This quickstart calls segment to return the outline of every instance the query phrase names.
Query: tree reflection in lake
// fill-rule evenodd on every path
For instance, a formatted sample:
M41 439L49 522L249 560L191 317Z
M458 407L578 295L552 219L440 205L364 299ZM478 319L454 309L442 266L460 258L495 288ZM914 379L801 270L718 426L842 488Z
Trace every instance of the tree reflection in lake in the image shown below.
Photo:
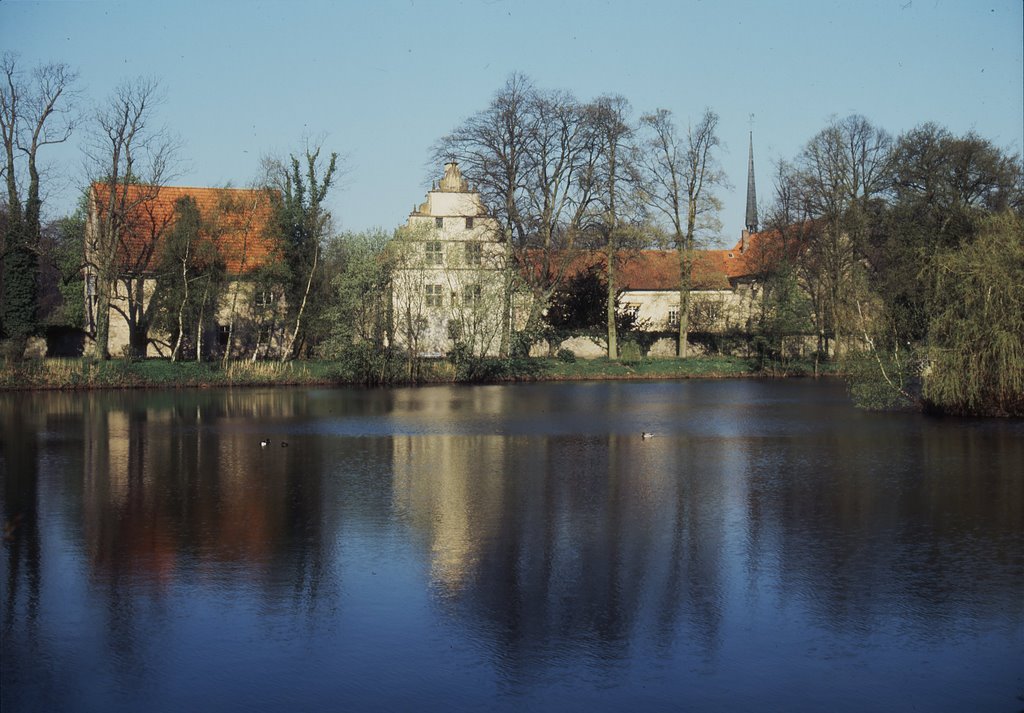
M304 390L2 395L3 629L0 703L4 710L64 709L303 708L619 709L628 705L853 710L897 710L908 698L930 710L1009 709L1021 692L1020 665L1024 647L1024 492L1024 424L1009 422L962 422L853 411L837 385L740 381L546 385L378 390Z

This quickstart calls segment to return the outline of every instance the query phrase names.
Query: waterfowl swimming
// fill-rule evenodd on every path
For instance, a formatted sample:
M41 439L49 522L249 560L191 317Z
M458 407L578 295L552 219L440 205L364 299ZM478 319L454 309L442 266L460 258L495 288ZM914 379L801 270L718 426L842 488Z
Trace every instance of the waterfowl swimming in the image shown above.
M654 435L653 433L644 431L646 432L642 432L641 436L643 440L649 439L653 437Z
M287 447L290 445L286 442L282 441L280 445L282 446L280 447Z
M270 443L269 439L264 439L260 441L260 446L263 447L267 447Z

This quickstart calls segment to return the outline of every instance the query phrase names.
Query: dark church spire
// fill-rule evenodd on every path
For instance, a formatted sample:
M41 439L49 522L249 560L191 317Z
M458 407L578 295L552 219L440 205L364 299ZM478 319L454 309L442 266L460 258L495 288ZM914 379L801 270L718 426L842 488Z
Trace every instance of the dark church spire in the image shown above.
M750 135L747 190L745 226L750 233L758 232L758 220L753 155L752 136L752 130Z

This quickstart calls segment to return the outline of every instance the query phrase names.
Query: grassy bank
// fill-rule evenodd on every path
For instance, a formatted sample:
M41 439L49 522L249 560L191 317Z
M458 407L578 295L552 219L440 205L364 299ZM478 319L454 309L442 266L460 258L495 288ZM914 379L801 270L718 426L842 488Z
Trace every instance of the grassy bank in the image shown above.
M355 376L348 365L333 361L258 362L238 361L224 366L219 363L172 362L157 359L129 362L117 360L97 363L81 359L45 359L5 365L0 371L0 390L35 389L171 388L190 387L321 385L366 384L365 379ZM391 384L568 380L718 378L774 375L760 370L751 360L734 357L695 357L687 359L647 359L613 362L606 359L584 360L568 363L552 359L534 359L509 362L486 360L483 369L467 371L442 360L419 363L415 380L401 377L387 379ZM786 372L799 375L810 371L810 364Z
M232 362L225 366L218 362L171 362L162 358L128 362L117 360L94 362L84 359L44 359L6 365L0 372L0 389L92 389L115 388L156 388L330 384L344 382L337 365L331 362L291 362L284 364L273 362Z
M718 356L714 357L696 357L684 359L650 359L611 361L604 358L591 360L578 360L572 363L565 363L553 360L549 361L545 377L554 380L615 379L721 378L759 375L750 359Z

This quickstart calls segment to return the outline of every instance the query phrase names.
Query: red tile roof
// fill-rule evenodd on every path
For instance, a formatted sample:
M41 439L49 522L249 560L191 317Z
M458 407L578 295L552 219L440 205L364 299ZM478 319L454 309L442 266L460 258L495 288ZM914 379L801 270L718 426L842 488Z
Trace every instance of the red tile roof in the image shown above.
M136 273L153 271L159 261L160 242L174 224L174 205L178 199L188 196L195 201L204 225L201 235L214 243L230 274L246 273L267 263L277 248L267 229L272 217L272 193L266 190L131 185L123 187L125 204L131 206L122 234L119 259L122 269ZM108 208L109 187L102 183L93 183L93 208L102 216Z
M774 254L773 246L778 242L773 233L754 233L745 237L731 250L696 250L691 274L693 289L728 289L732 281L757 274L763 267L766 260ZM649 291L677 290L679 286L680 268L678 252L674 250L644 250L637 253L623 253L619 262L617 281L621 289ZM566 276L576 275L595 267L603 271L605 256L596 252L587 252L574 258L565 271Z

